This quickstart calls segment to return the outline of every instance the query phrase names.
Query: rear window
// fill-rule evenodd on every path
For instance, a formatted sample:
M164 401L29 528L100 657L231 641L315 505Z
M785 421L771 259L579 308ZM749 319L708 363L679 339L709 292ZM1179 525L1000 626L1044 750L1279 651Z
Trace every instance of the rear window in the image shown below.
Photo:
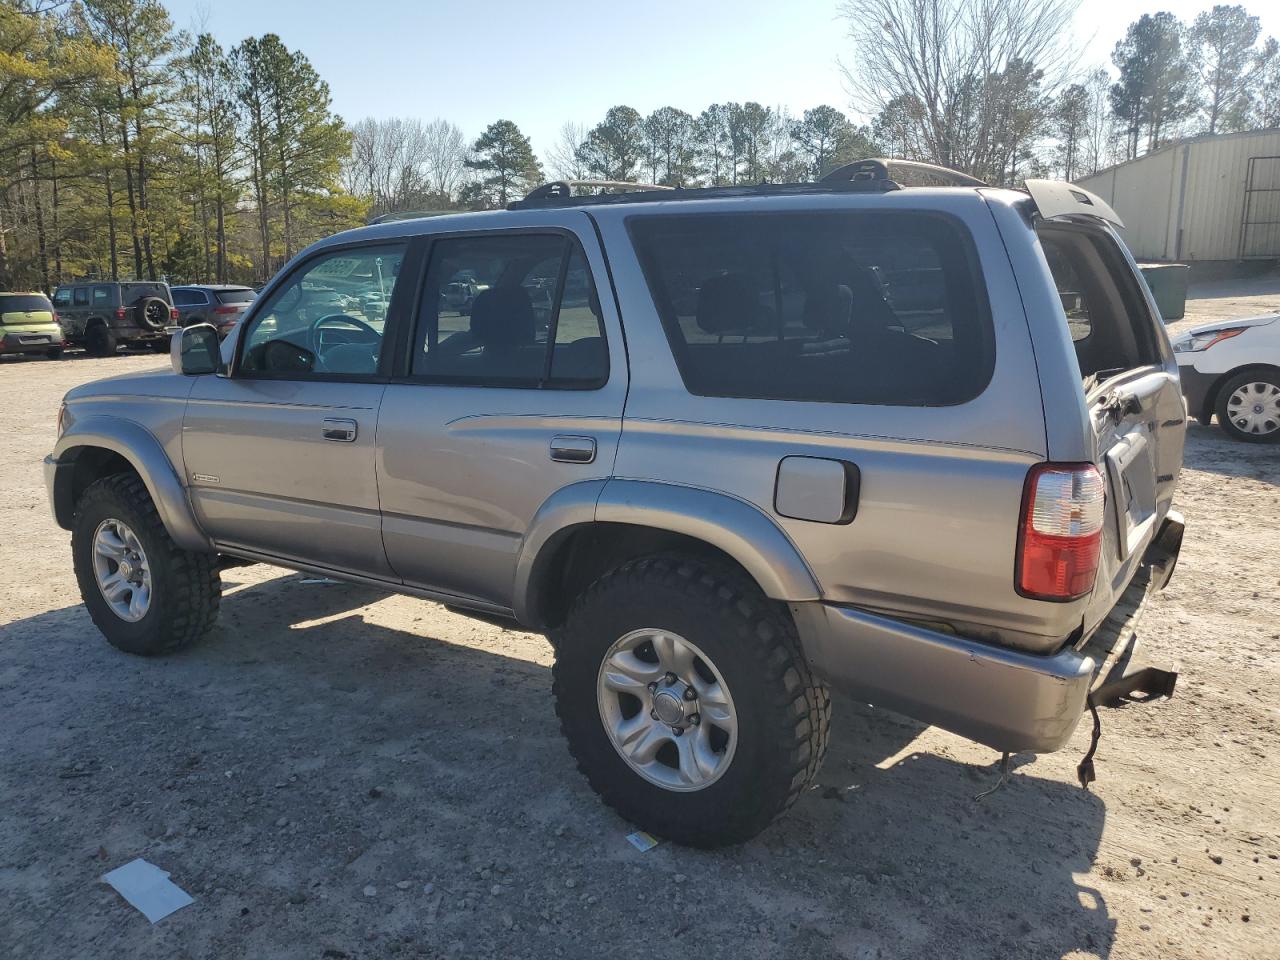
M41 311L48 312L52 310L52 305L46 297L34 295L16 295L0 294L0 312L6 313L13 312L37 312Z
M123 305L135 305L139 300L149 297L158 297L170 303L169 289L165 283L150 283L134 282L121 284L121 293Z
M1082 376L1100 380L1128 370L1161 362L1154 331L1155 324L1136 277L1113 239L1089 226L1044 222L1037 228L1045 258L1053 277L1074 345Z
M698 395L868 404L941 405L973 399L989 381L994 357L990 316L969 237L954 220L930 213L804 213L633 217L629 224L648 282L687 388Z
M223 290L213 291L218 302L222 304L236 304L249 303L255 300L257 295L254 290L246 288L247 289L227 290Z

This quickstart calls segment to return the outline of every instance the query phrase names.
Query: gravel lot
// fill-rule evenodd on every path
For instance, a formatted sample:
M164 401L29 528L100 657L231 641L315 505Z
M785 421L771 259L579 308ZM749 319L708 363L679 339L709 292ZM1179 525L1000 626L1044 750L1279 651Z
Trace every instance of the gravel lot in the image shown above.
M80 603L70 567L68 535L50 520L38 461L51 448L58 397L76 383L164 363L142 354L113 359L0 360L0 400L8 416L0 450L0 562L0 957L176 958L593 957L971 957L1280 958L1280 449L1233 444L1214 429L1191 425L1179 503L1189 535L1175 579L1154 604L1142 632L1149 651L1180 663L1183 672L1174 701L1105 712L1093 792L1076 787L1074 768L1088 745L1087 722L1060 754L1018 757L1014 781L981 804L971 798L994 780L994 752L872 708L841 702L821 784L754 843L712 854L663 845L641 854L624 840L631 828L594 799L563 748L550 703L550 649L542 637L499 630L426 603L256 565L227 571L221 624L204 644L169 659L146 661L115 652L97 635ZM159 865L196 901L153 927L98 878L138 856ZM1278 281L1208 287L1190 320L1280 309Z

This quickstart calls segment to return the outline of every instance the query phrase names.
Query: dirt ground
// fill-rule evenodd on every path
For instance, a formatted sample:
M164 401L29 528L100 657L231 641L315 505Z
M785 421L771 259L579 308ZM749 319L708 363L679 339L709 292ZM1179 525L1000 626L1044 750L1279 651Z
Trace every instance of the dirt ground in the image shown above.
M205 643L172 658L150 661L119 654L98 636L79 601L65 534L49 518L39 460L51 448L58 397L75 383L164 363L150 354L107 359L0 360L0 402L7 413L0 453L0 791L0 958L678 957L1003 958L1280 958L1280 450L1232 443L1215 428L1191 425L1178 499L1189 533L1174 581L1155 601L1141 632L1149 651L1182 667L1174 700L1105 712L1093 792L1075 785L1075 767L1089 743L1087 722L1060 754L1018 757L1014 781L981 804L972 797L994 780L994 752L870 707L838 702L832 748L816 788L755 842L713 854L665 844L641 854L624 840L632 828L597 802L573 767L553 719L546 640L474 622L431 604L255 565L226 572L221 624ZM138 856L161 866L196 901L153 927L98 878ZM1280 309L1280 281L1206 287L1187 321Z

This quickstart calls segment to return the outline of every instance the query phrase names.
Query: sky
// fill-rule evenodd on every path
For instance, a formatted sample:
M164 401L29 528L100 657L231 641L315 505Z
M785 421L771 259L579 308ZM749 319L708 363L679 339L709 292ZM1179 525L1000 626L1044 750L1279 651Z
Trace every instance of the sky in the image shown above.
M350 123L367 116L444 117L460 126L470 141L491 121L504 117L518 124L544 159L565 120L594 125L610 106L625 103L644 113L668 103L695 114L712 102L755 100L769 106L785 106L794 114L824 102L852 113L839 62L851 63L851 49L834 0L654 0L617 15L601 14L601 5L552 0L495 2L478 0L164 0L178 29L208 30L228 49L246 36L274 32L291 48L304 52L330 86L335 111ZM1082 0L1075 25L1085 64L1104 64L1129 23L1143 13L1166 9L1189 21L1214 0ZM1243 0L1262 19L1263 31L1280 37L1280 4L1270 0Z

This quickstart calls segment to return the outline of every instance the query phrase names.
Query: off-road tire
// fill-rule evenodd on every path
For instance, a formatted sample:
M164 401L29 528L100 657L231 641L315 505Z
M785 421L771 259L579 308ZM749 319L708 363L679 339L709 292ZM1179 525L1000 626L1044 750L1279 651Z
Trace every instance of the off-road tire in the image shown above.
M160 297L145 297L137 302L133 308L137 326L146 329L160 330L171 321L171 305Z
M151 656L172 653L202 638L216 622L222 596L217 554L186 551L175 545L165 528L143 482L134 474L116 474L99 480L87 488L77 504L72 534L73 563L81 594L93 622L112 645L128 653ZM108 518L124 521L139 539L146 554L152 577L151 607L139 621L130 623L117 616L107 603L98 586L93 567L93 537L99 525Z
M1266 434L1253 434L1240 429L1232 421L1227 409L1227 403L1233 393L1242 386L1249 383L1267 383L1280 387L1280 373L1256 368L1243 371L1225 382L1219 390L1214 402L1214 411L1217 415L1219 427L1232 439L1253 443L1280 443L1280 429L1274 430Z
M117 340L108 327L104 324L96 324L88 329L85 334L85 346L88 353L96 357L105 357L114 355L117 350Z
M664 555L629 561L599 578L574 601L563 627L556 631L553 685L557 714L571 753L592 788L622 816L650 833L690 846L715 847L742 842L758 834L796 801L817 774L826 753L830 712L829 692L813 675L802 652L796 628L785 607L766 598L754 583L735 571L689 557ZM710 785L693 793L669 791L641 777L621 758L606 733L597 700L597 677L604 655L619 637L645 626L672 631L696 644L713 660L737 705L738 743L728 770Z

